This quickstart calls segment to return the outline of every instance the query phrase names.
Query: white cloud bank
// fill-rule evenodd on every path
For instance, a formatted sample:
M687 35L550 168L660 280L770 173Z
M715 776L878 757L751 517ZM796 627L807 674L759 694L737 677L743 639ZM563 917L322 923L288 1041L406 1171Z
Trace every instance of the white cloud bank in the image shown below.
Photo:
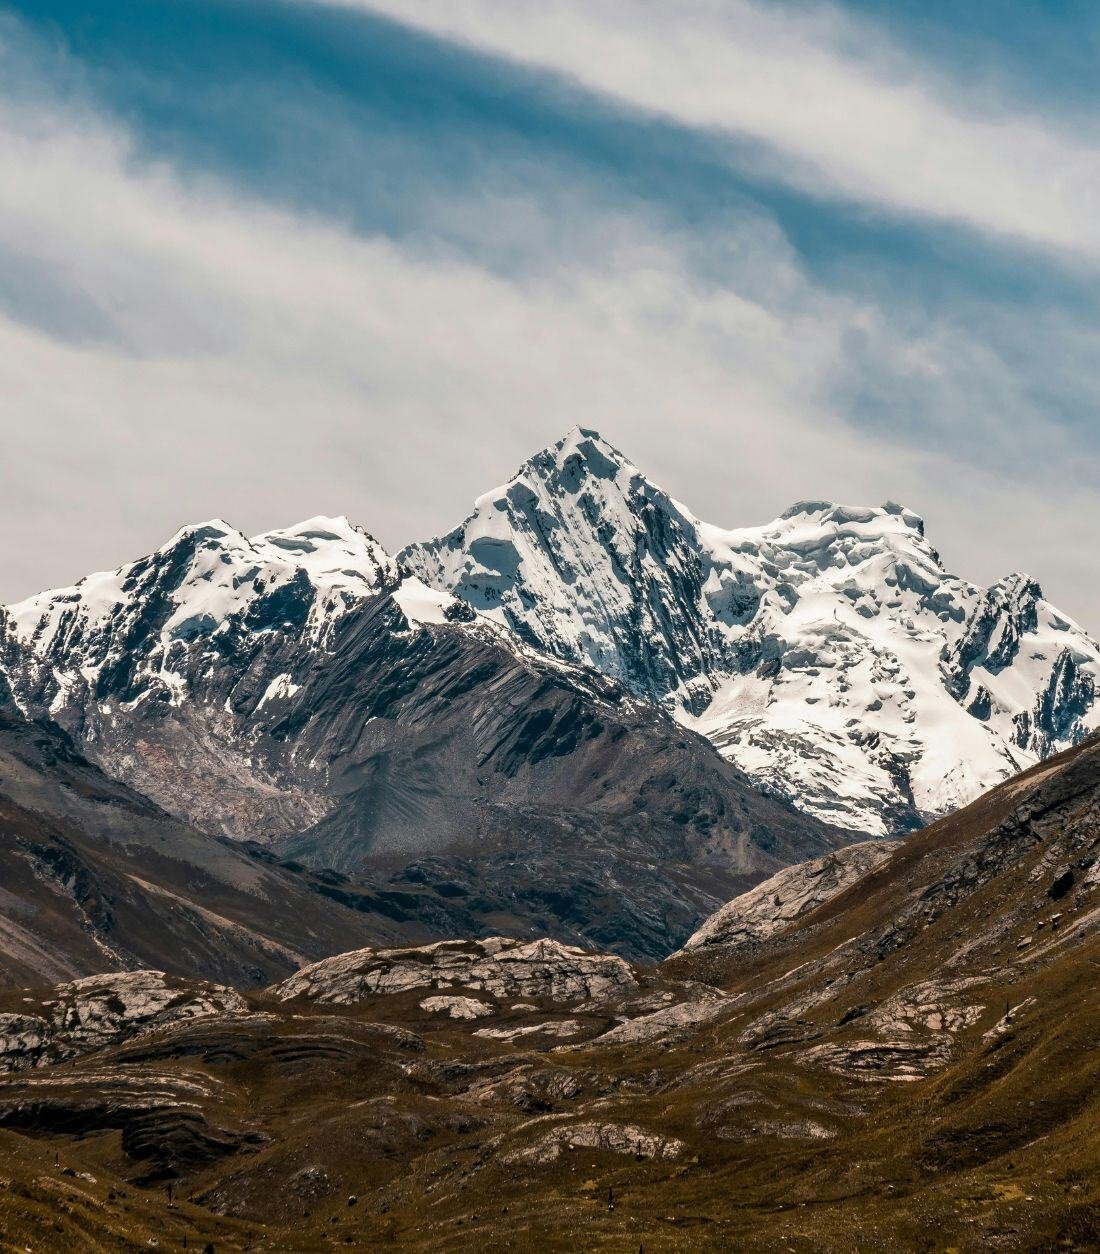
M219 515L253 530L322 512L351 514L392 546L456 523L470 500L575 421L596 426L701 514L726 525L759 522L798 497L899 498L926 512L965 574L991 578L1012 566L1031 565L1070 612L1100 621L1100 602L1088 602L1081 577L1100 518L1095 496L1004 483L939 455L859 435L831 410L828 397L850 336L859 336L902 372L932 375L952 366L940 345L899 341L880 311L820 291L800 273L781 236L758 218L730 225L751 235L751 284L725 269L722 286L707 286L682 263L675 240L658 238L635 219L608 224L616 244L602 260L511 281L456 259L417 257L386 239L364 239L138 162L125 135L90 116L0 105L0 166L19 175L0 181L0 248L45 276L59 318L68 305L86 310L81 334L11 315L0 318L0 425L4 438L2 599L10 600L141 553L186 521ZM1050 554L1045 533L1056 525L1065 542ZM761 267L773 277L766 295L759 292Z
M318 0L322 3L371 11L488 52L571 77L586 88L695 127L710 128L765 142L779 156L771 172L804 191L850 198L896 212L949 221L1019 239L1037 247L1100 257L1100 149L1094 136L1078 138L1045 119L1010 110L989 117L952 106L942 83L873 33L826 7L792 9L744 0L411 0Z

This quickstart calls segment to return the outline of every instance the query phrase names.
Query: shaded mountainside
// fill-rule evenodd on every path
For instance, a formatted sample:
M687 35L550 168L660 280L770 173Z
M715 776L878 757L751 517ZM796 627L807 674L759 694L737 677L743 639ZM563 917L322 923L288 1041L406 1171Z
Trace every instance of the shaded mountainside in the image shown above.
M48 725L30 723L10 709L0 720L0 982L54 979L152 965L183 976L201 976L242 985L259 983L317 957L366 943L403 942L501 931L529 937L551 934L646 957L659 958L688 933L726 884L736 889L755 878L692 861L683 842L665 848L669 861L660 869L647 859L656 846L647 823L636 833L567 811L501 812L492 848L410 859L397 855L366 860L358 875L310 869L263 846L207 835L173 817L83 759L67 735Z
M480 498L464 524L437 540L412 545L398 556L429 585L456 596L551 656L597 669L646 699L664 704L763 785L829 822L875 835L902 833L972 800L981 790L1082 739L1100 725L1100 646L1043 598L1038 583L1016 573L985 589L947 573L917 514L892 503L870 508L802 501L767 526L725 530L705 523L651 481L597 433L578 428L529 460L508 483Z
M262 547L219 524L186 529L150 558L19 609L4 636L6 668L19 703L32 715L57 721L101 767L194 827L267 843L280 858L336 872L330 892L407 937L547 933L655 960L671 951L723 900L778 868L843 844L847 836L765 795L705 740L602 676L542 657L450 596L437 594L382 559L370 587L348 590L341 560L362 534L316 521L285 533L269 568ZM293 567L291 541L308 546L311 565ZM316 556L328 544L339 558Z
M376 604L345 623L333 663L313 673L291 702L285 718L298 754L330 762L328 782L335 805L312 829L277 843L283 855L361 875L393 868L394 882L449 885L454 911L447 936L469 934L463 914L528 934L533 929L650 959L665 955L725 895L810 852L833 847L843 838L778 801L760 795L736 768L719 758L704 740L598 678L579 687L576 676L455 628L434 627L397 652L392 649L385 604Z
M1100 1011L1095 992L1100 950L1100 743L1094 740L1012 781L880 858L873 848L846 857L870 868L853 881L842 859L775 884L777 927L768 928L762 891L722 910L724 934L651 970L549 941L482 940L342 953L241 999L228 990L142 972L0 998L0 1226L11 1239L38 1248L114 1248L151 1237L224 1249L351 1248L667 1251L728 1250L1094 1250L1100 1222Z
M203 976L243 986L262 983L313 958L365 942L424 935L420 929L403 929L375 908L372 894L361 890L353 910L332 900L333 886L323 878L279 866L268 851L205 835L177 820L84 760L64 733L0 711L0 984L49 980L153 965L182 976Z

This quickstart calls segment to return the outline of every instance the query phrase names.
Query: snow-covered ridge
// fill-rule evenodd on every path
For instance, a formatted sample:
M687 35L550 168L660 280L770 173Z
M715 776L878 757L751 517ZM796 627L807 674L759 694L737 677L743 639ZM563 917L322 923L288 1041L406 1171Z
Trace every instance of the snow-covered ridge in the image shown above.
M51 670L58 689L55 704L63 705L74 682L87 684L98 698L134 699L145 692L152 677L173 704L181 700L198 670L195 657L246 655L252 642L272 633L283 633L308 649L325 649L336 623L353 607L372 597L392 593L410 627L446 621L447 608L467 609L403 571L371 535L344 517L319 517L250 538L219 518L182 528L154 552L115 570L92 574L71 587L47 591L8 608L8 633L34 663Z
M945 571L918 515L891 502L871 508L802 501L765 526L727 530L703 522L654 484L596 432L574 427L561 441L531 458L507 484L479 498L466 522L445 537L403 550L398 559L439 590L453 593L539 650L610 674L641 696L662 702L763 784L829 821L874 834L896 832L954 808L1025 766L1078 741L1100 723L1100 648L1082 629L1044 600L1037 583L1018 573L984 589Z
M294 616L293 602L300 602L313 631L356 601L397 580L397 566L370 535L344 518L315 517L290 528L263 533L251 539L219 518L182 528L154 552L116 570L91 574L72 587L43 592L7 609L21 639L31 644L51 640L60 648L77 632L91 634L111 620L125 604L154 597L163 602L162 635L173 641L214 634L232 619L246 618L251 613L258 626L271 626L281 617Z

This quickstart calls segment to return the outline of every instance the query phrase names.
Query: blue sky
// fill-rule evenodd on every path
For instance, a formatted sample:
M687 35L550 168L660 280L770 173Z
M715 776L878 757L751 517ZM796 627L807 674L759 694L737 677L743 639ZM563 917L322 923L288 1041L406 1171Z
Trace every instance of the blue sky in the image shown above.
M1094 68L1100 48L1100 10L1082 3L702 0L397 0L291 3L284 0L42 0L0 7L0 402L7 463L0 598L12 599L143 552L184 522L218 514L255 531L320 512L350 514L393 548L457 523L470 501L575 422L597 427L707 520L730 526L763 522L799 497L903 501L923 514L950 567L980 581L1023 567L1087 626L1100 629L1100 294L1100 124Z

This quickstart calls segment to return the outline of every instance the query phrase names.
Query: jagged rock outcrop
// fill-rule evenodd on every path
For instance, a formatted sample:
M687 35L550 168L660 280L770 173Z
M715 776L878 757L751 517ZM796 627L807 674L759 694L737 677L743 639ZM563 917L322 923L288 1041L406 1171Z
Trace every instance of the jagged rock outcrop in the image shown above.
M641 1044L645 1042L683 1040L693 1035L699 1028L720 1018L728 1009L728 1000L715 990L704 990L702 994L649 1013L627 1019L593 1040L590 1044L607 1046Z
M515 1024L505 1027L476 1029L473 1035L512 1044L522 1039L535 1037L568 1038L576 1036L585 1030L586 1025L583 1021L571 1019L561 1019L532 1023Z
M564 1151L589 1150L630 1156L640 1160L653 1159L665 1160L677 1158L684 1150L684 1143L674 1138L660 1136L635 1125L604 1123L585 1123L557 1127L541 1135L533 1144L511 1150L502 1155L502 1161L510 1164L542 1166L558 1161Z
M680 953L713 946L733 947L749 946L787 928L802 915L817 908L859 880L899 848L895 841L869 841L859 843L783 870L724 906L707 920L686 942Z
M466 1020L492 1016L493 1008L485 1002L475 998L451 995L438 995L426 998L419 1003L420 1008L432 1013L445 1014L453 1019Z
M1034 580L1014 574L985 590L946 572L917 515L895 504L858 508L817 501L799 503L767 526L724 530L704 523L660 489L596 432L577 428L527 462L508 483L480 498L464 524L437 540L412 545L398 556L427 583L454 595L548 654L596 668L647 699L661 702L764 785L828 821L876 835L903 832L950 810L1044 756L1078 742L1099 725L1100 647L1046 600Z
M483 941L450 941L414 949L394 950L365 950L341 955L310 965L276 987L274 996L283 1001L303 998L324 1004L351 1005L367 997L399 993L425 987L486 993L500 1001L525 997L574 1005L605 1000L638 986L630 965L618 957L591 953L547 939L523 943L494 936Z
M951 980L931 980L900 990L873 1012L859 1018L856 1027L861 1033L874 1033L857 1039L819 1043L797 1055L804 1064L823 1066L841 1075L863 1080L913 1081L940 1070L950 1062L957 1033L978 1023L986 1008L985 1002L970 1003L966 995L988 984L979 977Z
M180 1021L247 1013L247 1005L235 990L209 983L175 979L159 971L144 970L88 977L58 986L38 1014L0 1014L0 1072L12 1072L69 1059Z

